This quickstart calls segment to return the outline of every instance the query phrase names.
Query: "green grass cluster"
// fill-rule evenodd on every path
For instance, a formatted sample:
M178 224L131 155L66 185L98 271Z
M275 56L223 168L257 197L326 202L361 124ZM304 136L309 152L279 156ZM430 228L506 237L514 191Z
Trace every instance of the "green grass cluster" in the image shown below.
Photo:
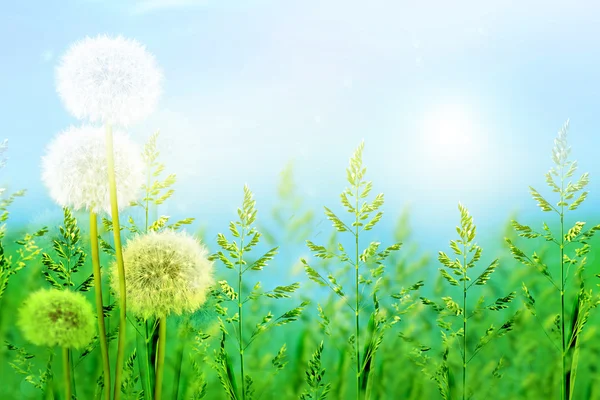
M179 232L195 220L190 218L174 222L160 214L161 205L174 195L175 174L165 174L157 147L157 135L152 135L142 154L148 171L143 198L122 213L120 226L104 217L97 232L95 214L90 215L90 233L79 230L80 220L88 217L65 208L63 223L57 228L41 228L33 233L20 233L8 223L8 235L0 237L0 377L0 399L113 399L110 376L120 375L119 397L126 399L509 399L600 399L598 316L594 309L599 303L594 236L600 225L589 227L576 210L587 199L588 174L576 176L578 164L570 159L566 125L560 130L552 151L554 165L544 179L556 200L531 187L531 195L546 216L539 229L514 221L507 223L505 234L484 247L477 243L476 219L463 204L458 205L456 237L449 240L449 251L423 250L411 239L410 210L402 211L391 233L378 224L384 217L384 194L376 194L363 163L364 143L355 150L346 172L348 187L341 192L339 202L327 201L323 216L332 226L324 230L318 213L308 207L294 186L291 166L284 171L279 187L279 202L270 214L260 214L251 189L244 187L242 203L224 235L201 239L213 252L210 256L190 237ZM119 322L118 278L110 285L107 271L116 261L115 235L123 236L125 265L135 265L135 294L128 297L124 369L115 371ZM215 265L214 284L205 292L194 292L202 282L212 281L209 262ZM7 221L12 195L0 203L1 221ZM190 251L178 252L171 239L187 239ZM169 238L145 250L142 238ZM95 296L98 313L92 309L93 293L101 286L104 296ZM273 276L290 276L290 281L273 284ZM175 304L166 304L190 292L194 295ZM194 273L207 275L194 283ZM156 260L148 270L144 260ZM128 253L128 242L137 251Z

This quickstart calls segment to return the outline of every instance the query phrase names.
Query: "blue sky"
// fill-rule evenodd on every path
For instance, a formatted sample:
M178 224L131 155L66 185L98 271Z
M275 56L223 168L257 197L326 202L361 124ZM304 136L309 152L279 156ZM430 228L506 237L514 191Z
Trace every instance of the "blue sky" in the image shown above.
M180 177L177 200L162 212L175 215L191 215L221 231L241 201L243 183L250 184L265 212L273 202L278 174L289 160L295 160L299 188L314 207L335 204L345 184L344 168L351 153L362 139L366 141L365 161L376 189L387 193L386 211L391 223L406 202L412 204L416 238L439 237L444 244L453 234L459 200L469 207L482 228L499 228L512 211L536 212L526 188L530 185L544 188L543 175L551 165L550 152L556 132L568 117L571 121L570 139L575 157L592 178L591 195L582 212L594 213L600 203L600 178L598 120L600 105L600 10L590 2L569 3L553 1L485 2L309 0L297 1L160 0L138 1L24 1L4 3L0 12L0 73L2 136L9 139L9 161L1 179L12 188L26 187L30 193L14 206L15 218L21 221L42 221L57 212L40 181L39 160L51 138L74 121L63 108L54 87L54 66L71 42L101 33L120 34L137 39L155 54L165 74L165 91L156 114L130 131L141 143L153 130L160 129L166 163Z

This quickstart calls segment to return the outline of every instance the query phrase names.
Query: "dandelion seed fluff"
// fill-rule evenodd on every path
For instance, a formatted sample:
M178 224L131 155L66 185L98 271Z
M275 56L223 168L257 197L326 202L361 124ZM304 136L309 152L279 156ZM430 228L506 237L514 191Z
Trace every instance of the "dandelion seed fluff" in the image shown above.
M27 340L36 345L43 346L59 346L69 348L81 348L87 345L92 340L95 333L95 317L91 305L81 293L55 289L42 289L29 295L19 310L17 324Z
M208 249L193 237L185 233L166 230L136 236L128 242L123 251L125 270L126 292L128 303L128 310L145 319L166 316L172 313L179 314L196 311L205 303L209 289L213 282L213 262L208 260ZM118 294L118 268L113 265L111 272L111 284Z
M98 213L102 211L111 212L105 139L105 133L103 128L85 125L78 127L71 127L61 133L50 143L42 160L42 179L53 200L60 205L70 207L76 210L84 209ZM144 165L141 155L141 150L127 135L119 131L114 131L113 136L115 172L118 202L121 209L138 199L144 182Z
M144 119L155 109L161 92L162 74L158 68L154 56L137 41L120 36L114 37L100 35L93 38L88 37L73 44L63 56L56 70L57 91L68 111L78 119L87 119L92 122L110 123L125 126Z

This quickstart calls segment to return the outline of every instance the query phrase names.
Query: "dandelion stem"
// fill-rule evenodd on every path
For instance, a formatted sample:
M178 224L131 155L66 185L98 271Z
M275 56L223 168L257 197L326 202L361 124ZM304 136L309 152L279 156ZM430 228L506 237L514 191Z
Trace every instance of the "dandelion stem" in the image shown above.
M159 328L159 332L158 347L156 367L155 394L155 400L162 400L162 390L164 373L165 355L166 347L167 321L166 316L160 317Z
M99 337L102 356L103 368L104 390L104 399L110 400L110 391L111 385L109 356L105 325L102 292L102 282L100 264L100 260L98 240L97 219L96 213L90 211L90 236L92 255L93 272L95 288L95 294L96 308L99 332Z
M63 347L63 364L64 374L65 396L65 400L71 400L72 396L71 376L70 361L69 362L70 357L70 353L69 348Z
M149 323L150 322L146 321L146 346L147 350L146 354L147 360L148 379L150 383L150 386L153 390L155 381L156 373L156 356L158 336L157 326L158 320L154 319L152 321L152 331L149 330Z
M126 317L126 294L125 275L120 232L121 231L119 219L116 183L114 159L113 140L112 128L110 124L106 124L106 141L109 189L110 193L111 211L114 239L115 252L117 264L119 281L119 326L117 355L115 373L114 400L119 400L121 392L121 378L124 359L126 339L127 322Z

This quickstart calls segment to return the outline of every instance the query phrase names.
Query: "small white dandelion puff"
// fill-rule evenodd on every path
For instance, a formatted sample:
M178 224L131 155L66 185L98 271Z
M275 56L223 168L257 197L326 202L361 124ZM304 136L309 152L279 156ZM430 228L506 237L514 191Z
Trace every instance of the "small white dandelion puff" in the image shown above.
M206 247L193 237L185 233L167 230L136 236L127 243L123 252L125 268L126 294L128 302L128 310L146 319L153 317L164 317L172 313L179 314L196 311L205 303L209 289L213 283L213 262L208 259L209 252ZM111 270L111 284L118 293L118 270L114 264Z
M114 37L100 35L94 38L88 37L73 44L64 55L56 69L56 77L57 91L68 111L78 119L87 119L92 122L100 122L126 126L144 119L155 110L162 88L162 74L157 65L154 56L150 53L137 41L120 36Z
M42 160L42 179L49 192L52 199L61 206L71 207L75 210L85 209L97 213L103 211L110 213L111 209L104 129L87 125L77 127L70 127L61 133L50 143ZM140 149L124 132L114 131L114 153L117 194L119 201L119 206L123 208L138 199L145 179L143 162Z

